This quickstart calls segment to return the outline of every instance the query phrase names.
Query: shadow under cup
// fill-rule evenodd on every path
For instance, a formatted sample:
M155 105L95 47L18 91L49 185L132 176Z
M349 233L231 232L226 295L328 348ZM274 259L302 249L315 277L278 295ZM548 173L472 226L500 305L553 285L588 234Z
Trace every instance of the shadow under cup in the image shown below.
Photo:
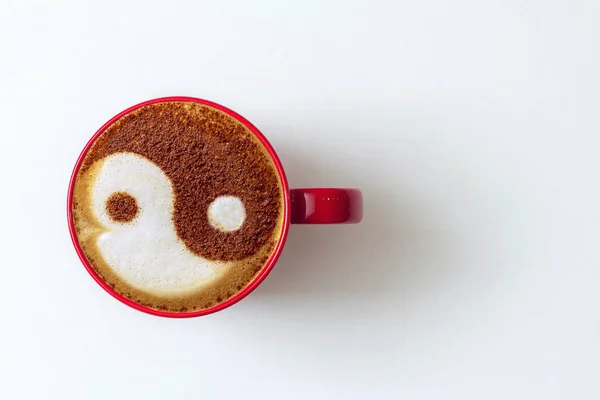
M252 292L266 277L271 271L280 255L286 240L290 223L312 224L317 223L356 223L362 219L362 195L357 189L298 189L290 191L282 165L275 151L261 132L245 118L231 110L214 102L196 98L179 96L160 98L146 101L126 109L109 120L93 135L82 151L74 167L69 185L67 201L67 218L72 242L81 261L92 278L107 292L121 302L139 311L158 316L180 318L202 316L222 310L236 303ZM100 276L88 260L78 240L73 212L75 187L78 174L88 152L96 140L103 134L105 130L126 115L145 106L165 102L191 102L210 107L222 112L233 118L246 127L259 141L265 149L275 168L283 194L282 225L279 230L280 233L273 250L264 265L245 287L226 300L208 308L182 312L159 310L141 304L126 297L118 292Z

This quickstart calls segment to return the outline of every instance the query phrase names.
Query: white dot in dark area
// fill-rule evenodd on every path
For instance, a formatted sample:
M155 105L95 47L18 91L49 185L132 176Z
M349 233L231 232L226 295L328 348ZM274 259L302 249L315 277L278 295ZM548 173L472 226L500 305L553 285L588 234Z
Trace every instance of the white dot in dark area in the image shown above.
M240 228L244 223L246 216L245 208L243 202L238 197L232 196L219 196L208 206L208 218L211 225L217 230L224 232L231 232Z

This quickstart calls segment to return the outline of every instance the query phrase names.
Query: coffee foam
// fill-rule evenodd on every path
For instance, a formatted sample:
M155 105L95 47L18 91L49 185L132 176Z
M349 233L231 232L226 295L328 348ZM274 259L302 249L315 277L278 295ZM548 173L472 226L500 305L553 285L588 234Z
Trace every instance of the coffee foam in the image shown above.
M144 106L110 125L90 147L77 174L73 190L73 221L78 243L89 264L100 278L122 296L150 308L175 312L206 309L229 299L248 285L265 265L274 250L284 225L283 194L274 163L260 141L238 121L215 109L195 103L175 102ZM111 196L118 199L107 211L106 200ZM260 221L272 221L273 228L261 225ZM135 201L126 201L130 195Z
M243 224L246 217L245 208L242 201L238 198L234 196L219 196L208 206L208 217L211 224L217 230L224 232L231 232L240 228Z
M104 159L99 169L91 192L92 208L94 215L106 231L98 236L97 243L99 251L104 259L119 276L133 287L150 292L180 293L195 289L213 281L231 267L231 263L207 260L190 252L176 235L172 219L174 192L169 178L152 162L138 155L130 153L115 153ZM106 201L114 192L125 192L136 199L139 209L137 216L130 222L116 222L109 215L106 209Z

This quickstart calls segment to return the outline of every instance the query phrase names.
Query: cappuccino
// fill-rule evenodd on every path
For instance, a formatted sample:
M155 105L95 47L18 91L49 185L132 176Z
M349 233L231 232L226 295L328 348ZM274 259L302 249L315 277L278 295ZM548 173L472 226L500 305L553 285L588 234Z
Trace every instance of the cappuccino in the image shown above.
M262 268L273 252L282 232L284 199L281 182L275 166L263 145L249 129L236 119L217 109L196 102L157 102L137 109L119 119L103 131L86 153L76 178L73 193L73 218L77 239L85 256L98 275L118 293L140 304L154 309L174 312L195 311L212 307L230 298L247 286Z

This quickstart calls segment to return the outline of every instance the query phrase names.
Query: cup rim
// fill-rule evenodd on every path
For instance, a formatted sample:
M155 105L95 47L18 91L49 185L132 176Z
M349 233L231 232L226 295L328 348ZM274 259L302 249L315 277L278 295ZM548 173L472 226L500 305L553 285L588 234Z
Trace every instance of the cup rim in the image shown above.
M122 303L142 312L157 316L175 318L183 318L196 317L211 314L229 307L238 302L255 290L264 280L272 270L280 255L286 240L289 228L291 215L290 210L290 191L283 167L275 151L264 135L248 120L234 111L217 103L203 99L185 96L167 96L148 100L132 106L120 112L101 126L89 140L81 152L73 169L69 184L67 199L67 216L70 236L78 256L91 277L108 293ZM246 287L227 300L212 307L196 311L180 312L157 310L140 304L121 295L99 276L85 256L79 243L75 229L72 208L75 183L78 172L88 151L93 144L108 127L121 118L134 111L145 106L163 102L193 102L214 108L229 115L241 123L255 135L267 151L275 166L283 192L283 220L281 233L273 252L261 270Z

